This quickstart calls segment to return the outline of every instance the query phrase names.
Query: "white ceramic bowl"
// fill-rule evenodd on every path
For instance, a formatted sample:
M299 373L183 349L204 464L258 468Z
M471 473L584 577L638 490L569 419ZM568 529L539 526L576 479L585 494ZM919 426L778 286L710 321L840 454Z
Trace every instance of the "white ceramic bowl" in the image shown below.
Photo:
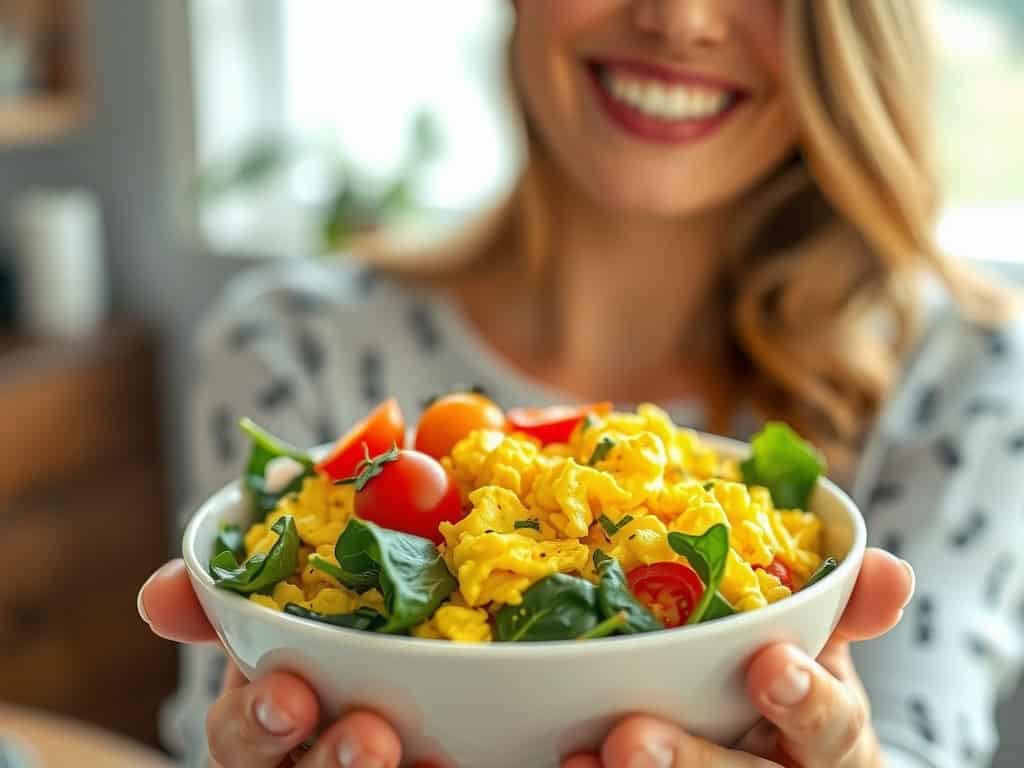
M313 684L330 718L356 707L368 707L388 717L399 729L408 763L428 759L440 765L469 768L553 768L563 754L596 746L611 725L627 713L647 712L683 724L688 731L724 744L735 741L759 719L745 695L742 670L756 650L775 641L792 642L814 657L820 652L841 616L859 572L866 541L864 521L852 501L830 481L821 480L809 505L824 520L826 552L842 562L831 575L804 591L763 609L692 627L578 643L573 641L513 644L468 645L373 634L325 625L270 611L235 594L215 588L207 569L215 537L221 523L247 524L249 512L238 484L229 485L201 506L185 532L182 550L192 583L207 614L231 657L250 680L280 669L293 671ZM726 456L746 455L747 447L733 441L703 436Z

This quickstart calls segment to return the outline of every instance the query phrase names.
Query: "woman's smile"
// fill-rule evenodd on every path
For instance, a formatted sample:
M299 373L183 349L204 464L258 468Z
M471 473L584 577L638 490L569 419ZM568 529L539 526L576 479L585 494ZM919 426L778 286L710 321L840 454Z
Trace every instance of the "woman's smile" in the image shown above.
M589 60L587 67L604 113L613 123L629 135L642 141L677 144L700 140L710 135L723 125L748 95L746 90L737 85L704 75L676 70L662 65L640 60Z

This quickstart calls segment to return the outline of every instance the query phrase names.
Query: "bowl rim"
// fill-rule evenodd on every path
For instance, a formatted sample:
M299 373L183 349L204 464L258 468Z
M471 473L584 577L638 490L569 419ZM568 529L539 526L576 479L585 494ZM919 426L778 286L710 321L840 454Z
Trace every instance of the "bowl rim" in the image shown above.
M228 610L241 613L247 620L275 623L301 633L310 632L324 639L335 638L350 645L372 645L377 652L387 649L443 656L498 659L512 661L536 657L542 650L549 654L597 653L604 649L620 651L626 645L644 648L691 638L695 641L733 631L739 632L763 622L770 623L773 619L793 610L843 583L855 581L867 544L866 525L861 511L845 491L825 476L818 479L817 489L837 499L845 510L853 531L853 538L849 551L832 574L808 588L763 608L700 624L631 635L617 635L583 643L577 640L563 640L514 643L460 643L399 635L389 635L333 626L269 609L233 592L217 589L206 567L199 560L196 549L199 530L208 517L222 511L223 507L244 497L240 479L232 481L204 501L192 516L183 534L182 555L191 581ZM700 441L734 457L749 448L748 444L726 437L698 432Z

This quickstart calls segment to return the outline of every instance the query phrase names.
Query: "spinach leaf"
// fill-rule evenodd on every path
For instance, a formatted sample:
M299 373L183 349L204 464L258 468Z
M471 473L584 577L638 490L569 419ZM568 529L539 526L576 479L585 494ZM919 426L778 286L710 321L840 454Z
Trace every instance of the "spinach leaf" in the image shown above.
M458 586L433 542L420 537L384 528L362 520L352 519L339 538L334 552L339 563L342 583L364 589L380 587L388 612L388 620L378 631L386 633L400 633L426 620ZM314 566L322 569L324 562L320 561Z
M720 592L716 592L711 601L703 617L703 621L708 621L733 615L737 612L726 599L722 596Z
M614 535L620 530L635 519L629 514L623 516L617 524L609 518L605 514L601 514L598 519L599 522L609 538Z
M624 620L617 630L625 634L643 633L664 629L664 625L643 605L630 592L624 571L617 560L598 549L594 552L593 561L600 578L597 593L598 604L603 617L608 620L620 614L624 615Z
M254 519L261 520L277 507L280 500L287 494L300 492L304 478L313 474L314 461L310 455L279 439L260 427L249 419L241 419L240 428L250 439L251 443L249 459L243 477L243 484L250 497ZM303 466L304 471L283 489L270 491L266 488L265 475L267 465L273 458L286 457L293 459Z
M210 564L210 571L217 587L245 594L269 591L278 582L293 575L298 565L300 539L292 516L283 516L274 523L271 530L278 534L278 539L267 553L257 553L240 564L232 552L224 551L214 556Z
M749 485L759 485L769 488L775 506L785 509L806 509L809 498L818 478L826 470L824 461L810 444L801 439L790 427L780 422L769 422L762 431L752 440L752 455L740 464L744 482Z
M353 613L345 614L325 614L313 611L289 602L284 609L285 613L307 619L340 627L366 631L376 631L386 623L386 619L382 615L370 608L364 607L359 609Z
M244 540L244 536L239 526L230 524L225 524L221 528L215 541L214 546L214 556L218 555L223 552L230 552L237 558L243 558L245 553Z
M523 593L523 602L518 605L506 605L496 614L496 636L499 641L523 642L576 639L595 629L600 619L596 588L586 580L559 573L555 573L537 582Z
M839 566L836 558L827 557L820 565L810 577L803 587L805 589L822 580Z
M728 528L720 523L712 526L702 535L696 536L671 531L667 541L674 551L684 556L700 577L705 587L704 593L688 619L688 624L695 624L703 620L724 576L729 548Z

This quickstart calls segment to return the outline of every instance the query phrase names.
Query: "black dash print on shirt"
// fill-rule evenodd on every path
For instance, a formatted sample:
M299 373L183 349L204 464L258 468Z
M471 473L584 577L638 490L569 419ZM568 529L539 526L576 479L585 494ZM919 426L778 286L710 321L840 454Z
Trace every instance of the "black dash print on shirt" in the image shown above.
M302 314L314 312L320 309L324 306L325 302L324 298L310 291L298 289L293 289L285 293L282 299L284 305L287 310L293 313Z
M994 416L1002 416L1009 412L1009 404L1006 400L998 398L986 396L979 396L969 401L965 408L965 416L972 419L987 415Z
M275 379L261 392L257 395L257 403L261 408L269 410L275 409L288 402L294 398L294 391L291 383L284 379Z
M221 462L226 464L234 461L235 453L236 437L234 419L230 410L225 406L219 406L213 410L211 415L210 428L217 455Z
M920 394L914 414L914 418L915 424L919 427L926 427L933 421L938 409L940 391L938 385L930 385L923 390Z
M972 632L965 637L965 642L967 650L973 657L980 659L987 659L991 654L991 649L986 639L979 635Z
M878 484L872 491L869 500L869 506L873 507L876 505L886 504L898 501L904 496L904 488L901 484L894 482L884 482Z
M902 557L904 541L902 533L894 531L890 531L883 536L880 542L881 547L890 553L897 557Z
M361 383L361 392L365 401L370 404L374 404L381 400L383 391L381 378L382 366L379 353L372 349L367 349L362 352L359 368Z
M380 276L379 270L367 267L362 269L355 275L353 280L357 293L361 296L368 296L378 284Z
M965 713L961 712L958 716L958 726L961 757L966 764L971 764L975 762L979 755L979 751L975 745L971 732L970 719Z
M432 311L426 304L416 303L409 307L407 321L421 349L427 352L434 352L441 345L441 338Z
M1008 553L1004 553L995 559L990 567L985 581L984 598L987 605L994 608L998 606L1002 600L1004 588L1014 567L1014 557Z
M988 512L979 506L971 509L967 519L956 529L950 535L950 545L957 549L964 549L977 539L980 534L984 532L989 522Z
M266 323L254 321L240 323L232 329L228 335L227 340L227 345L230 350L235 351L241 351L245 349L254 342L263 337L270 331L269 327Z
M1006 334L998 332L988 334L987 342L989 355L996 358L1003 358L1007 356L1010 344Z
M1024 430L1020 431L1011 436L1007 446L1008 451L1012 454L1020 454L1024 453Z
M296 338L297 350L297 355L302 366L308 375L316 378L322 371L325 357L323 343L307 328L302 328L298 333Z
M916 610L916 616L915 639L918 644L923 645L929 645L934 641L935 608L934 601L930 595L922 595L914 601L917 605Z
M921 696L913 696L908 699L908 706L911 718L911 722L916 732L926 741L931 744L937 743L937 735L928 704Z
M938 461L945 467L950 470L954 470L960 467L963 462L963 457L959 447L952 437L945 436L938 439L934 445L934 453Z
M317 438L319 444L325 444L333 442L338 439L339 436L335 427L329 418L325 417L319 420L316 430Z

